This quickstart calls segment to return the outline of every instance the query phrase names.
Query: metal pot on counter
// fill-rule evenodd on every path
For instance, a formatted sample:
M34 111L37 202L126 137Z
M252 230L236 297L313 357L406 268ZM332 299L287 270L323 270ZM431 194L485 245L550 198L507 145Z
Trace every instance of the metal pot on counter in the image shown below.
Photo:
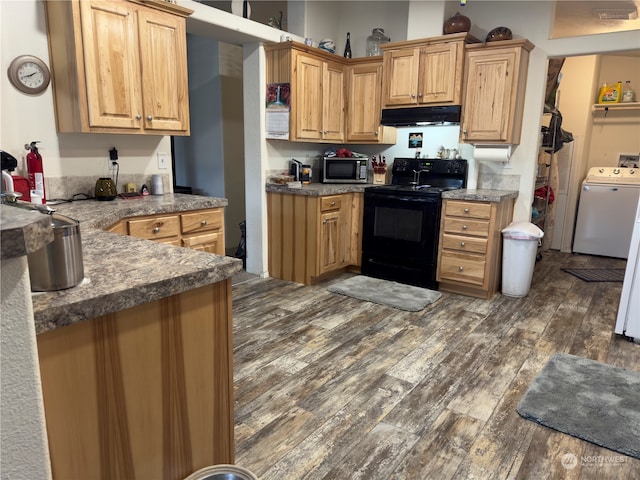
M51 224L54 234L54 241L27 255L31 285L31 290L35 292L42 291L52 291L70 288L79 284L84 279L84 271L79 221L60 214L51 214Z

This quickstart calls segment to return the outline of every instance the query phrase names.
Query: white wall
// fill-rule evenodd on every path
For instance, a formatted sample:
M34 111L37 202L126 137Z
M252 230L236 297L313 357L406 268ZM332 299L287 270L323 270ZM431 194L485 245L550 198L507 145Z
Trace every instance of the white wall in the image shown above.
M0 405L1 412L0 419L0 470L2 478L16 480L45 479L51 478L51 472L39 370L27 258L23 256L2 261L1 270L0 302L2 306L0 317Z

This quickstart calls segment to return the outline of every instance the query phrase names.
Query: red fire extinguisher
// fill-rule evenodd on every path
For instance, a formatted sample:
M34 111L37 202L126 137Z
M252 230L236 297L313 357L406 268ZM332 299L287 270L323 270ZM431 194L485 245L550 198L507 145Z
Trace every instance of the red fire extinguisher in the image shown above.
M25 149L30 150L26 157L29 186L31 190L41 197L43 205L46 203L46 195L43 170L43 161L36 145L40 141L33 141L29 144L25 144Z

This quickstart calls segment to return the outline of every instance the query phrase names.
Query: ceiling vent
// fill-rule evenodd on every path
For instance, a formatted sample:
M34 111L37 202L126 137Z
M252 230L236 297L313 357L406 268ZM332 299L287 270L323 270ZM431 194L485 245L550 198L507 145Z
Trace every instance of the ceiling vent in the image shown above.
M592 11L593 15L601 20L633 20L638 18L638 14L637 10L635 6L631 6L627 8L616 8L594 9Z

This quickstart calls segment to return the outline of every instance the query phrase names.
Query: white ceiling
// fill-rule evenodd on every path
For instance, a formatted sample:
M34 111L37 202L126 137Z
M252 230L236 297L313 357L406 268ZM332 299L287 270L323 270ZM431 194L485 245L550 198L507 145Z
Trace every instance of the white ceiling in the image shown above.
M634 30L640 30L640 16L632 20L603 20L594 15L593 11L599 9L611 10L635 8L640 14L640 0L584 0L580 1L566 0L560 0L555 2L554 20L551 32L551 38L559 38ZM640 48L640 34L638 44Z

